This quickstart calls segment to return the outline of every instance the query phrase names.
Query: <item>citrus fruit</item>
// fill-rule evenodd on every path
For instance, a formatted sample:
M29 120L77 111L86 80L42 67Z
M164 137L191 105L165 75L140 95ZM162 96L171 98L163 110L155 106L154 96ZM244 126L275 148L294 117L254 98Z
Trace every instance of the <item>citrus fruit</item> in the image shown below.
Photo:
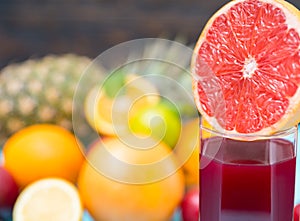
M271 134L279 130L294 126L299 122L300 110L300 16L297 8L286 1L280 0L236 0L228 3L212 16L204 28L195 47L191 65L194 80L193 89L196 103L201 115L217 128L227 133L255 134Z
M79 175L78 184L79 191L84 205L95 220L104 220L109 221L113 220L148 221L162 221L169 220L183 197L184 193L184 177L182 172L178 167L175 157L167 157L171 152L169 147L162 142L153 147L148 149L141 149L137 146L133 148L116 138L111 137L98 140L92 145L87 155L87 160L83 165ZM152 166L151 164L155 163L160 160L164 160L164 166ZM163 171L171 172L160 179L155 178ZM105 155L105 151L108 151L115 159L110 158ZM141 178L148 182L136 182ZM117 159L128 164L119 163Z
M13 206L17 198L19 193L19 189L14 179L10 173L2 166L0 166L0 209L4 208L11 209Z
M122 132L122 130L128 130L128 113L132 106L137 106L142 107L148 104L156 104L159 100L158 92L155 86L149 81L135 74L130 74L116 73L106 81L104 81L103 85L94 87L88 94L85 100L84 108L85 116L89 124L99 133L104 135L115 136L118 132ZM134 108L138 110L138 107Z
M182 166L185 175L185 179L186 183L189 187L191 185L195 185L199 184L199 158L200 149L199 129L199 120L200 119L196 118L187 122L183 125L182 132L180 136L180 138L176 146L176 154L180 161L184 162L183 167ZM187 159L183 159L184 156Z
M73 182L75 182L84 158L80 143L77 140L74 135L62 127L49 124L37 124L25 128L17 132L8 139L3 148L4 166L12 175L15 179L18 185L22 188L28 184L36 180L52 176L55 176L67 179Z
M181 129L181 122L180 115L177 110L175 106L171 103L165 100L164 100L154 105L150 105L142 107L133 114L132 115L129 120L129 126L133 133L137 133L152 137L158 140L162 140L171 147L173 148L176 144L180 135Z
M32 183L25 188L21 193L18 198L13 209L13 220L16 221L67 221L81 221L82 214L83 210L80 198L78 191L73 184L68 181L63 179L53 178L45 178Z
M175 151L176 155L180 162L183 162L183 169L185 176L185 180L188 187L198 186L199 182L199 178L200 169L199 165L200 143L200 132L199 128L200 126L200 118L194 118L184 123L180 137L180 138L176 146ZM207 131L201 129L202 135L201 133L202 139L211 137L213 135ZM202 125L208 129L212 129L212 126L206 121L202 121Z

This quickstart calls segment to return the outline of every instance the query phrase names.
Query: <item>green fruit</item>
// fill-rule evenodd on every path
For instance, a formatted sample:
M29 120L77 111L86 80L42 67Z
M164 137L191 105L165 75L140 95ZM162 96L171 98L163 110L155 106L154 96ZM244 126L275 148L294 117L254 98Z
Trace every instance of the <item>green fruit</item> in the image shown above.
M166 101L162 101L157 104L148 107L144 107L139 110L130 118L129 123L130 128L133 133L146 135L161 140L167 144L172 148L176 145L181 131L181 122L180 115L177 109L174 105Z
M49 55L40 59L34 59L28 60L22 63L11 64L1 70L0 79L0 144L13 133L24 127L38 123L53 123L64 127L69 130L72 130L72 113L73 97L76 87L81 76L92 61L89 58L72 54L68 54L59 56ZM94 82L93 76L97 75L90 74L91 78L90 81ZM93 70L98 73L101 70Z
M184 36L177 36L172 43L159 38L146 45L143 51L143 58L152 58L153 60L135 63L134 70L139 73L137 70L142 70L141 73L153 75L153 78L149 77L160 91L160 95L172 101L176 106L178 111L181 115L182 121L187 121L199 115L194 101L192 89L192 79L190 71L190 63L193 50L192 51L193 46L189 47Z

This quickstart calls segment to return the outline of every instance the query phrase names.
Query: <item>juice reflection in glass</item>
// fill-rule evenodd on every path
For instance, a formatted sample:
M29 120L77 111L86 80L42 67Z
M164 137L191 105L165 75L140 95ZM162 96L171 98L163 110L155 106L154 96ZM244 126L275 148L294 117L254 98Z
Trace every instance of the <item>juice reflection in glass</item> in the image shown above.
M200 123L200 140L201 144L200 159L200 221L292 221L294 201L296 157L297 130L296 126L287 130L279 132L271 136L238 136L222 134L207 128Z

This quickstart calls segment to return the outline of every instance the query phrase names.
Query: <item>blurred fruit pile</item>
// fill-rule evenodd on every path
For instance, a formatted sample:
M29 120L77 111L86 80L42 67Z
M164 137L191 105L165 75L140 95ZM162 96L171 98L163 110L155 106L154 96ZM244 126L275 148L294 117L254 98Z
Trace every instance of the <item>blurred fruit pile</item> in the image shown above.
M199 192L198 186L199 178L199 164L198 123L197 112L195 108L160 95L162 90L156 87L156 83L136 73L127 73L123 71L115 73L105 80L101 87L86 87L85 96L81 97L83 116L87 123L82 125L80 137L72 128L72 114L73 96L81 75L93 61L85 57L70 54L58 56L47 56L41 59L29 60L22 63L9 65L0 72L0 113L1 127L0 134L2 154L0 161L0 220L29 221L41 220L70 221L81 221L86 210L94 220L135 220L164 221L177 219L189 221L198 220L196 196ZM90 76L105 75L104 67L89 69ZM91 131L99 135L95 140L80 140ZM190 82L186 77L180 84ZM96 78L91 77L89 81L94 82Z
M49 55L39 59L30 59L24 62L20 63L11 64L0 71L0 119L1 123L0 130L0 145L13 133L24 127L37 123L49 123L62 126L69 130L72 130L72 114L73 96L79 80L82 74L91 62L89 58L72 54L68 54L59 56L53 55ZM91 73L89 78L90 82L94 81L97 76L103 74L103 70L99 67L96 69L89 69Z

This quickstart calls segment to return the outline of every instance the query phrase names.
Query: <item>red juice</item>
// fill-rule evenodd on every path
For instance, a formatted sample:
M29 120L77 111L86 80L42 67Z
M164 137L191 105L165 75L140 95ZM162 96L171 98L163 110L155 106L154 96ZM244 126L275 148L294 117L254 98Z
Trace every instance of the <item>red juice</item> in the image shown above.
M295 148L292 142L286 140L277 138L265 140L247 141L241 141L219 137L213 137L201 141L200 180L200 221L292 221L294 200L295 170L296 165Z

